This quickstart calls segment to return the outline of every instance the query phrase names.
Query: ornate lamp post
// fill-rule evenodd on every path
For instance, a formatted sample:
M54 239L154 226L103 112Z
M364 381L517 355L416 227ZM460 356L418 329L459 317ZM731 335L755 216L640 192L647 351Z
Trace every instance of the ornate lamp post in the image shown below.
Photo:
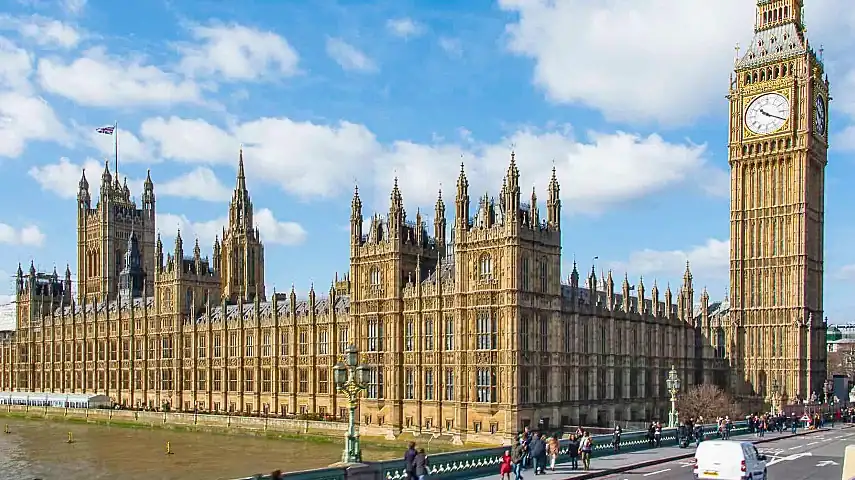
M359 393L367 388L369 368L367 366L358 364L358 351L355 346L351 345L345 349L345 363L339 363L334 366L334 380L338 390L347 396L349 409L348 432L342 459L343 463L361 463L361 455L355 417Z
M670 396L671 408L669 414L669 419L668 426L671 428L677 427L679 422L676 407L677 395L681 387L681 381L673 364L667 376L666 383Z
M774 416L778 413L778 406L779 386L777 380L773 379L771 387L771 412Z

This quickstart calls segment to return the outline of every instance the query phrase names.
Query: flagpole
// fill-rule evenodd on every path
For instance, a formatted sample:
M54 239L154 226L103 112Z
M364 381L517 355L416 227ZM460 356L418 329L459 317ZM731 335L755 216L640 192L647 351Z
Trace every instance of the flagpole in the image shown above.
M116 120L114 123L114 139L115 167L116 177L118 182L118 128L118 123Z

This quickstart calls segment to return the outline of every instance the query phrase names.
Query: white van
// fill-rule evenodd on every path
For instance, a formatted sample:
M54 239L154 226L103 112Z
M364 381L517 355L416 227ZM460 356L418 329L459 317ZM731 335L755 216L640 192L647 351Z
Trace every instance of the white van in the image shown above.
M751 442L743 441L709 440L700 442L695 453L694 479L734 480L767 480L766 463L766 456L758 452L756 448Z

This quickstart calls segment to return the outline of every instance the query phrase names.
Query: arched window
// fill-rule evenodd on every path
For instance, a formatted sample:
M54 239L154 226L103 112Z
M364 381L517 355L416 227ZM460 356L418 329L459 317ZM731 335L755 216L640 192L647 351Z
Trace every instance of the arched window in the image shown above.
M488 278L492 278L492 260L491 255L485 254L480 257L479 266L479 272L481 277Z
M370 271L369 280L369 284L376 287L380 286L381 282L381 275L379 267L373 267Z

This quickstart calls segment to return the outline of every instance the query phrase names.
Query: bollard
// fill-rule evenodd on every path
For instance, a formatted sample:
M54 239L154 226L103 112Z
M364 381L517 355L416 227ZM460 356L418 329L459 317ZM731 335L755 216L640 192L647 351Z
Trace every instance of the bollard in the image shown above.
M5 424L4 427L4 433L8 434L11 433L10 429L8 424Z
M68 432L67 437L67 443L74 443L73 435L72 432Z
M173 452L171 450L171 446L170 442L167 442L166 445L166 454L169 455L173 454Z
M855 479L855 445L848 445L845 450L843 463L842 474L842 480L851 480Z

